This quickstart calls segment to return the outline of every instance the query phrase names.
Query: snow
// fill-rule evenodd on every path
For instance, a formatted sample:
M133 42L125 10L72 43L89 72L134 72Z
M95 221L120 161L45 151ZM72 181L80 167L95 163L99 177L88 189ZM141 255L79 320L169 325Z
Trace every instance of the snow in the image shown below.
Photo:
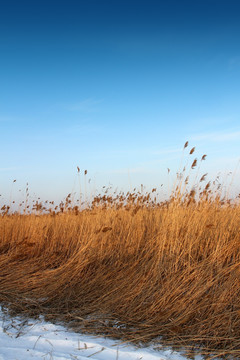
M12 318L2 312L0 307L0 360L64 360L68 359L75 360L86 360L90 359L99 360L186 360L186 358L175 351L167 350L154 350L154 346L141 348L128 344L124 344L119 341L108 339L103 337L89 336L69 331L63 326L57 325L47 322L43 318L37 319L25 319L18 317Z

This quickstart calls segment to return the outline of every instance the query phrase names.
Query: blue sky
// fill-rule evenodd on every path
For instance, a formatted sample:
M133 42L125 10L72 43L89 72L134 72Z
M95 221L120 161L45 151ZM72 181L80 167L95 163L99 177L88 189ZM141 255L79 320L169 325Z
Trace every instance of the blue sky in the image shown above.
M24 189L27 181L31 192L47 199L61 199L75 188L77 165L83 170L88 168L88 176L94 184L94 189L111 183L116 187L127 190L143 183L149 188L173 181L181 159L183 144L188 140L191 146L196 146L196 157L207 154L207 159L202 165L202 172L209 172L209 178L214 177L219 171L225 176L236 168L240 153L240 2L231 0L171 1L134 1L130 0L112 1L89 0L85 1L24 1L2 1L0 12L0 192L5 199L17 195L19 189ZM17 180L12 191L12 179ZM168 178L167 167L172 170ZM239 177L238 169L235 178Z

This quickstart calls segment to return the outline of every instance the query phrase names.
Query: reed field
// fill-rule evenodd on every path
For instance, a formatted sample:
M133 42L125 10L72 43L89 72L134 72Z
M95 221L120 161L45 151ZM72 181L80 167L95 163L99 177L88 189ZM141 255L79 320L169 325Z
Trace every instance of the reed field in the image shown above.
M0 304L12 315L20 314L33 317L41 315L53 322L62 322L76 331L100 334L140 344L153 343L157 346L169 346L184 351L190 356L199 353L209 358L218 357L240 358L240 206L237 198L230 200L203 175L198 172L201 161L205 160L206 154L199 161L193 158L194 148L189 151L186 142L184 149L190 160L188 168L184 167L177 179L169 199L161 202L155 198L156 188L147 193L136 190L125 194L103 194L94 197L87 207L83 208L72 201L71 194L57 208L52 204L45 205L36 201L31 210L11 212L9 206L3 206L0 218ZM196 183L189 188L191 177Z

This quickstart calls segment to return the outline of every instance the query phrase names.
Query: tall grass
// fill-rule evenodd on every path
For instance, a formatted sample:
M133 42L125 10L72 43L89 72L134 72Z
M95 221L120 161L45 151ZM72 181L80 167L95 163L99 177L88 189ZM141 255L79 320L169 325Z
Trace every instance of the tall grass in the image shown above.
M153 197L155 189L149 195L138 192L116 195L115 199L111 195L96 196L88 209L80 211L78 206L68 204L48 213L40 207L37 212L29 214L11 214L3 208L0 220L0 303L6 306L12 314L23 313L29 316L45 315L46 319L53 321L63 321L76 331L97 333L139 343L148 343L154 341L156 346L163 344L183 349L192 355L197 352L207 356L223 356L240 357L240 209L238 202L232 203L226 199L222 199L220 193L213 193L209 181L201 191L200 187L205 179L201 175L198 185L188 190L186 178L180 177L169 200L164 202L156 202ZM190 167L196 166L195 159Z

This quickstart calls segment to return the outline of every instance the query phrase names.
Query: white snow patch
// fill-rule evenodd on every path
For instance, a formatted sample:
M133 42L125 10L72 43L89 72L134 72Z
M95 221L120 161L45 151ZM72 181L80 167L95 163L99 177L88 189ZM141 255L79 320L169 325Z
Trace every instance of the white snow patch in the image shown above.
M153 347L149 347L139 348L129 344L123 344L119 341L112 340L102 337L90 336L68 331L65 327L46 322L41 318L37 320L30 319L26 321L19 317L13 318L5 315L0 309L0 360L64 360L68 359L73 360L87 360L91 359L96 360L186 360L186 358L175 351L167 350L156 351Z

